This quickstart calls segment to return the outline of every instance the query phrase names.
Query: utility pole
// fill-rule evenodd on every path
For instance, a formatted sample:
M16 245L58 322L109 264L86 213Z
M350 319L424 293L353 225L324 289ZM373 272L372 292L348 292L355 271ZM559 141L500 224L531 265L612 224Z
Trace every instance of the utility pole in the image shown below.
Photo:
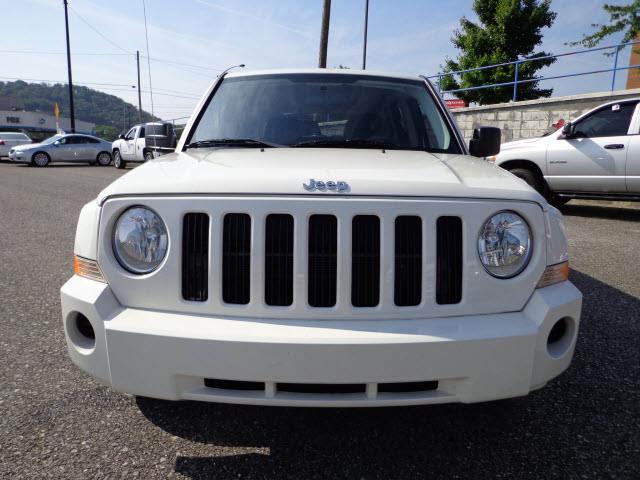
M142 115L141 96L141 92L140 71L140 66L139 61L140 57L139 55L139 51L136 51L137 73L137 86L138 92L139 114L139 123L142 123Z
M70 127L71 133L75 133L75 116L74 112L73 91L71 60L70 47L69 34L68 11L68 5L67 0L63 0L64 6L65 17L66 39L67 62L68 70L68 82L69 94L70 116Z
M362 70L366 69L367 42L368 24L368 22L369 0L365 0L365 9L364 32L363 54L362 63Z
M326 68L327 56L327 50L329 30L330 14L331 4L331 0L324 0L322 22L320 43L319 54L319 68Z

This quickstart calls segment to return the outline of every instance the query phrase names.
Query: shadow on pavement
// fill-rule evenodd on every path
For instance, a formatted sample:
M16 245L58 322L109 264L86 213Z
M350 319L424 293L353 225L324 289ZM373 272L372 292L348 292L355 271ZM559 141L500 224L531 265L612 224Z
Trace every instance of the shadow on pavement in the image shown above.
M563 215L568 216L587 217L591 218L614 219L632 221L640 221L640 208L631 208L605 204L601 205L586 205L570 203L561 207L561 211ZM637 206L640 207L640 201Z
M640 300L580 272L573 271L570 278L585 295L580 333L574 361L569 370L544 388L519 399L469 405L458 404L420 407L365 409L319 409L267 408L191 402L171 402L137 398L138 407L148 420L172 435L215 447L217 456L190 457L177 456L175 471L189 478L336 478L494 478L500 476L506 478L599 478L606 477L639 478L638 446L640 363Z

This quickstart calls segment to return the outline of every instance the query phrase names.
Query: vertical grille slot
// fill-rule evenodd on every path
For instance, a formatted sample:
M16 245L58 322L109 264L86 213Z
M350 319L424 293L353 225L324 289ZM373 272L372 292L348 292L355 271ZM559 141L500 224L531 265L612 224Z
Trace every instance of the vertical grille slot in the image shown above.
M436 301L439 304L455 304L460 302L462 295L462 220L458 217L448 216L438 217L437 224L437 236Z
M251 219L248 214L236 213L225 214L223 228L222 289L224 302L232 304L248 304L250 297L250 267L251 245Z
M373 307L378 305L380 288L380 221L377 216L369 215L359 215L352 218L352 266L351 299L353 307Z
M294 226L293 217L287 214L272 214L267 216L265 238L265 304L279 306L288 306L292 304L293 300L293 230Z
M332 215L313 215L309 218L308 245L308 304L313 307L333 307L336 303L337 261L337 218Z
M182 295L185 300L203 302L207 300L208 296L208 266L209 260L208 256L209 244L209 215L202 213L188 213L183 217L182 242Z
M395 270L394 303L398 306L415 306L420 304L422 287L422 222L419 216L398 216L395 221Z

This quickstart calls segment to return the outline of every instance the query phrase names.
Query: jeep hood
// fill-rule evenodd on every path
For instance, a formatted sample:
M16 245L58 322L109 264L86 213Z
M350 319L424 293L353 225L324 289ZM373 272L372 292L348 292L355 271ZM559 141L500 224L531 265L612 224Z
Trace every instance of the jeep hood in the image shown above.
M481 159L467 156L411 151L360 149L310 148L267 148L262 151L257 148L215 148L211 149L197 149L165 155L147 162L118 179L101 192L98 197L99 204L113 196L181 194L302 195L345 195L345 192L308 192L302 187L311 178L322 181L345 181L349 187L346 195L371 196L391 196L505 199L537 202L544 206L546 202L537 192L508 172Z

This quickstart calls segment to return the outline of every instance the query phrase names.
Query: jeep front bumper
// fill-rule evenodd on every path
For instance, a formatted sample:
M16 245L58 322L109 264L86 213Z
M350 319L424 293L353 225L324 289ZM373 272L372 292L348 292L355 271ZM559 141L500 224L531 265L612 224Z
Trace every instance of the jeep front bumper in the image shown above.
M522 311L498 314L403 320L280 320L220 318L127 308L120 305L107 284L74 276L61 289L63 320L69 353L74 363L103 383L117 390L137 395L174 400L183 399L244 404L339 407L407 405L458 402L470 403L525 395L558 375L568 367L573 355L579 323L582 295L571 283L567 282L536 290ZM564 329L556 330L549 345L550 332L559 320L564 322ZM388 389L388 385L397 383L400 387Z

